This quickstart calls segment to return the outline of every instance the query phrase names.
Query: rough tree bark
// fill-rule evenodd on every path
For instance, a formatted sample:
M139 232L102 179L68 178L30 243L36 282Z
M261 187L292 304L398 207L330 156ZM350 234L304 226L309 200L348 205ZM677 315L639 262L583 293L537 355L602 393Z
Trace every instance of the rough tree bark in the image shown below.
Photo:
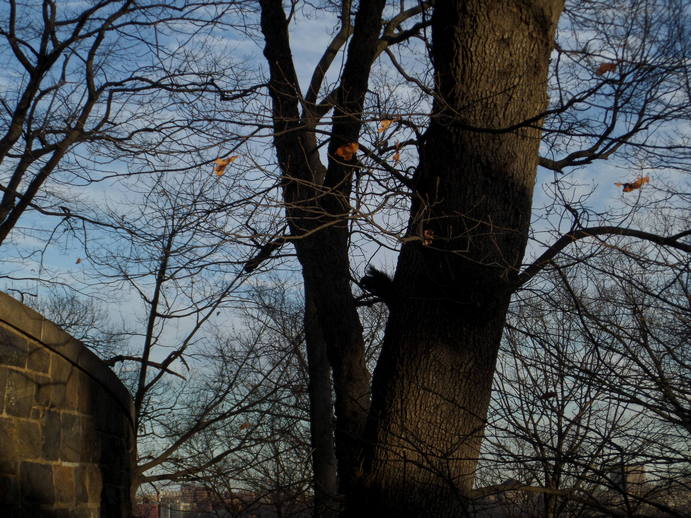
M398 302L392 303L381 356L374 375L371 414L366 433L365 473L362 482L364 497L352 499L353 515L436 517L464 516L479 453L496 359L509 300L527 242L533 186L535 182L540 130L520 124L544 111L547 105L546 85L549 57L562 2L555 0L516 2L436 1L432 20L433 50L437 98L414 183L415 190L408 230L410 235L431 238L431 243L410 240L401 250L394 282Z
M335 440L338 463L339 490L348 494L359 468L360 443L369 407L370 376L365 366L363 334L350 284L347 219L355 160L344 161L333 154L340 145L357 141L361 125L361 115L370 69L376 54L384 0L360 3L334 109L334 121L330 145L328 169L319 160L311 117L301 118L299 110L301 95L289 45L288 24L281 0L261 0L261 26L265 41L264 55L268 61L275 137L274 142L280 167L284 177L283 193L286 206L286 215L298 258L302 266L306 293L310 294L333 374L336 418Z
M331 372L324 340L315 305L310 293L305 289L305 307L304 316L305 338L308 364L310 412L310 429L312 452L312 463L314 486L314 518L331 518L337 516L340 505L338 499L337 460L334 445L333 410Z
M545 110L547 70L555 29L564 2L556 0L517 1L435 1L432 25L437 98L414 182L413 201L408 232L411 237L401 251L394 284L398 299L392 303L382 354L375 372L371 410L369 402L369 376L365 367L362 332L350 286L347 225L352 174L357 163L335 157L336 148L358 140L364 98L380 32L384 1L360 2L335 103L327 169L320 164L310 120L299 116L300 94L289 45L287 21L281 0L261 0L265 55L269 65L276 152L284 180L286 214L314 314L308 309L311 326L318 326L326 347L334 379L339 490L346 495L346 516L378 516L453 517L465 514L480 446L497 353L507 307L526 244L532 194L538 158L539 130L524 123Z

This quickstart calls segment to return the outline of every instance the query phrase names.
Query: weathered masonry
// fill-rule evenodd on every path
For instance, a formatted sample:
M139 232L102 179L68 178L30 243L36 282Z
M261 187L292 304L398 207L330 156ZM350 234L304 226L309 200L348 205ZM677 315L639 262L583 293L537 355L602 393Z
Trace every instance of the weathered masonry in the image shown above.
M54 324L4 293L0 293L0 507L2 516L22 518L34 517L65 518L130 517L130 484L134 449L133 410L129 393L113 373L89 350Z

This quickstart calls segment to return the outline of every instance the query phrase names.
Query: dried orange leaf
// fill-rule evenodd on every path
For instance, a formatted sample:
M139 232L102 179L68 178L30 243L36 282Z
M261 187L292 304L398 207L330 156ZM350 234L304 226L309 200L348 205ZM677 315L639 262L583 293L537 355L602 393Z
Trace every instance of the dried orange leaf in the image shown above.
M595 73L599 76L600 76L608 72L612 72L616 70L618 64L614 63L601 63L598 67Z
M391 126L390 125L395 121L391 119L385 119L383 120L382 120L378 129L378 133L382 133Z
M352 142L339 147L335 150L335 155L342 158L347 161L351 160L359 149L359 143Z
M400 143L398 142L396 142L395 146L395 152L392 157L392 160L395 162L393 163L398 163L400 160Z
M423 243L422 241L423 246L429 246L432 244L434 236L434 231L430 229L425 229L423 232Z
M645 177L640 177L635 180L636 181L623 183L616 182L614 185L619 187L623 187L623 192L630 192L634 190L639 189L645 184L649 182L649 176L643 176Z
M239 158L239 155L235 155L224 159L222 158L218 158L214 160L215 166L213 171L216 175L221 176L223 175L227 166L238 158Z

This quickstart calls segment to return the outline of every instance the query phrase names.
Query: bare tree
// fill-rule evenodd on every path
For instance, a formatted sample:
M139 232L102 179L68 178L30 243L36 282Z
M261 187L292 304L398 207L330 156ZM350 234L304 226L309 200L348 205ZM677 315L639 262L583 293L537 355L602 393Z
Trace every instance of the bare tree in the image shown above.
M514 480L517 488L534 506L530 514L550 517L601 514L629 516L683 516L689 510L681 503L688 494L689 460L688 444L690 415L688 377L688 257L621 239L607 241L616 250L601 250L594 256L588 247L573 255L582 262L556 271L552 277L538 280L531 295L517 299L500 359L483 464L496 468L493 482L502 477Z
M0 7L0 36L4 42L2 53L8 80L0 93L2 129L0 136L0 163L3 167L0 178L0 243L4 243L21 216L29 209L68 223L79 216L79 198L89 192L86 186L127 173L141 172L133 160L151 164L152 157L175 154L178 164L193 157L185 152L209 145L197 138L205 127L187 118L180 107L209 93L215 99L225 85L214 63L203 63L204 41L212 27L220 24L234 2L158 1L106 0L89 3L60 3L50 0L23 2L12 0Z
M179 481L192 479L250 443L250 436L243 434L200 455L200 436L214 433L226 426L239 426L236 420L271 396L270 389L263 393L243 387L249 372L262 359L256 350L235 350L236 356L220 355L210 363L199 356L219 340L215 331L220 317L247 297L243 286L249 276L242 270L248 256L241 238L232 240L233 229L242 234L243 224L235 219L238 194L207 171L188 171L181 175L161 174L142 182L143 191L129 206L121 202L108 213L108 231L87 229L81 234L85 268L91 271L89 276L100 290L119 291L139 321L129 323L129 353L114 355L105 361L113 365L129 365L138 437L138 463L133 488L149 482ZM208 369L213 375L211 379L195 371Z
M234 169L223 178L244 186L246 210L233 202L227 210L244 227L216 228L218 235L249 238L257 251L238 255L246 274L271 264L291 244L304 279L306 363L308 369L317 516L334 516L342 496L344 516L461 516L469 511L497 359L511 298L533 287L539 273L555 269L568 277L572 265L587 264L586 277L600 268L576 256L574 243L594 244L588 254L634 241L648 243L659 254L689 254L687 226L652 228L637 204L651 168L666 166L676 173L687 169L687 141L674 124L689 119L687 44L682 3L675 0L626 0L612 8L596 2L533 1L528 3L471 1L401 2L292 2L289 9L279 0L242 4L242 23L234 25L264 48L264 68L236 82L233 71L181 90L163 87L180 113L208 113L208 120L195 116L197 135L213 134L213 145L191 138L185 168L201 162L202 151L225 141L242 145L249 167ZM621 183L629 199L604 209L578 185L582 167L621 156ZM306 83L290 46L298 26L317 14L335 24ZM373 375L369 370L360 307L375 300L387 303L388 321ZM149 238L160 255L146 275L166 282L175 239L154 231ZM679 214L682 197L673 180L654 179L657 206ZM395 277L363 268L381 247L398 253ZM539 163L551 176L542 210L531 213ZM149 332L168 297L158 281L150 298ZM200 100L215 92L223 107L201 110L204 103L189 102L198 91ZM667 396L661 409L675 416L677 400ZM195 301L203 316L214 306ZM262 152L270 139L276 159ZM186 129L173 135L174 142L187 137ZM139 388L151 384L140 371ZM116 227L137 230L124 219ZM358 283L373 296L359 296ZM223 79L234 91L215 86ZM167 368L184 356L173 354ZM126 145L116 139L111 150ZM583 402L594 394L577 395Z
M73 292L59 287L54 287L46 295L28 300L29 305L88 347L102 358L107 359L123 351L126 345L128 335L121 325L117 324L111 319L103 305L96 298L81 297Z
M251 304L246 305L238 330L230 340L219 342L217 347L206 352L207 363L222 368L214 377L221 386L228 377L222 372L243 361L243 386L254 395L255 404L244 409L241 422L201 434L197 440L204 445L196 454L207 459L214 452L242 436L248 438L241 449L196 474L190 479L210 490L215 496L218 507L233 516L246 512L260 514L271 508L277 516L304 516L315 503L312 497L312 465L308 387L309 382L305 346L305 335L299 283L292 287L284 280L275 278L271 286L258 286L252 291Z
M535 2L516 10L478 2L436 2L430 17L423 8L410 31L401 28L407 11L384 11L384 2L361 3L352 14L349 2L341 3L340 29L324 57L326 64L343 42L338 36L352 32L338 80L317 102L312 82L307 93L301 93L291 55L288 27L295 13L285 13L280 2L262 1L262 28L268 67L276 150L282 177L287 220L304 276L308 305L313 300L334 376L337 450L340 488L347 496L346 515L454 516L464 514L471 490L490 394L496 356L510 296L575 240L596 236L626 235L689 252L682 233L663 235L631 228L626 217L589 226L587 209L562 198L554 208L574 218L572 229L557 228L558 234L533 264L520 271L529 230L532 193L538 162L557 173L607 157L624 148L630 160L664 156L661 142L648 140L649 132L671 119L685 116L683 43L679 44L678 3L631 5L625 16L593 5L569 8L553 68L549 71L553 36L563 5L558 2ZM418 164L413 175L386 168L377 157L386 147L363 148L362 160L354 153L369 114L365 110L367 82L380 51L429 27L431 31L430 61L435 73L433 86L400 68L401 78L427 91L433 100L428 126L417 133ZM383 198L407 193L411 216L404 230L389 228L390 235L399 236L401 248L395 277L390 285L383 276L372 275L366 282L372 288L378 278L381 297L389 303L390 316L369 399L369 374L364 365L362 331L350 285L349 241L354 227L349 219L366 220L357 180L378 167L395 177L400 187L394 191L380 191ZM328 135L328 164L320 163L314 118L332 109L334 115L318 129ZM586 48L573 36L596 20L609 22ZM551 158L538 156L541 129L545 130ZM319 82L325 69L323 61L312 76ZM547 104L547 86L552 86L553 103ZM664 150L671 157L674 146L667 141ZM398 114L382 117L393 124ZM624 55L611 54L621 46Z

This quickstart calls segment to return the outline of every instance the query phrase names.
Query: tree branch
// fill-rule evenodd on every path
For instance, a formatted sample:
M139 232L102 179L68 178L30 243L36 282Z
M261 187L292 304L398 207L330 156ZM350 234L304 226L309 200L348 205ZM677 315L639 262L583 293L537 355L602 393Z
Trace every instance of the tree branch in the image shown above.
M524 284L543 269L556 255L569 245L581 239L603 235L616 235L632 237L652 242L662 246L667 246L672 247L687 253L691 253L691 245L679 241L680 238L691 234L691 230L684 231L673 236L667 237L638 230L609 226L600 226L576 230L568 233L560 238L551 246L534 262L523 271L518 277L515 284L515 289Z
M114 366L116 363L126 361L134 361L142 363L146 363L147 365L155 367L180 378L186 380L184 376L165 367L163 364L149 360L145 360L142 358L136 356L124 355L118 355L103 361L107 366Z

